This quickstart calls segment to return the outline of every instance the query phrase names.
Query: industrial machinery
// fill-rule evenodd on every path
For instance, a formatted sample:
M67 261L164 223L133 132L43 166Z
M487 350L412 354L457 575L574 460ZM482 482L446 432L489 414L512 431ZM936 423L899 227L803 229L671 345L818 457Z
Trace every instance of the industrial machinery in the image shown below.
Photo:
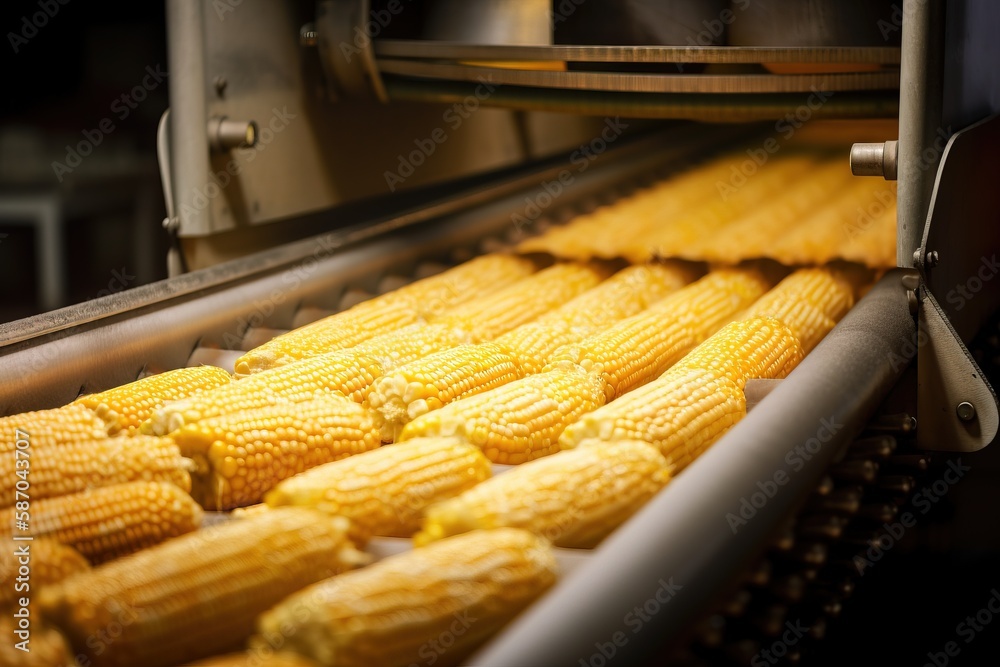
M596 550L577 557L567 577L490 642L474 660L480 665L656 664L667 657L692 664L751 661L796 619L805 619L815 641L861 572L854 558L883 543L867 528L892 522L933 469L931 452L975 452L995 440L1000 420L997 397L971 348L1000 306L1000 292L992 287L1000 241L995 183L1000 179L1000 88L995 69L1000 8L985 0L846 2L646 0L641 2L321 0L314 2L168 0L171 107L160 122L159 153L173 247L169 280L0 326L0 411L5 414L49 407L162 370L209 363L231 370L237 356L279 334L458 261L512 244L612 202L733 146L770 155L799 141L843 145L844 170L898 183L896 262L789 378L747 387L751 413ZM792 469L790 451L817 443ZM625 619L658 600L639 623ZM665 581L678 585L664 600L657 597ZM781 657L800 657L799 648L785 646Z

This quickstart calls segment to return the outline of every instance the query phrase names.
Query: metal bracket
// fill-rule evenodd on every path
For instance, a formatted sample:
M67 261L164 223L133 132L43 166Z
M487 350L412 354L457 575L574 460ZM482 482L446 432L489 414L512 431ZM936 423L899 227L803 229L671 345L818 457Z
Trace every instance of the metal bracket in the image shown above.
M992 116L953 135L943 151L920 248L914 253L914 263L922 278L921 301L918 313L919 337L916 342L917 352L919 426L916 444L925 450L974 451L989 445L996 435L1000 421L1000 402L965 346L1000 306L1000 202L995 192L1000 176L1000 163L994 158L1000 148L1000 116Z

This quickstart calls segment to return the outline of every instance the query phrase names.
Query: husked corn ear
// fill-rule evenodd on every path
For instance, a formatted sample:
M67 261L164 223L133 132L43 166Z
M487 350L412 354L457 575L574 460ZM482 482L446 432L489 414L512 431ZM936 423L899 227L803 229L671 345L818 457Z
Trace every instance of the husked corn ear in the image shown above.
M287 403L217 416L185 426L172 434L183 456L193 460L193 496L206 509L225 510L261 502L265 494L279 482L315 466L377 448L381 442L369 411L357 404L342 398L318 395L313 400L297 403Z
M167 402L191 396L212 388L230 383L232 379L229 373L220 368L208 366L181 368L154 375L98 393L82 396L73 402L93 410L109 427L109 432L113 434L121 430L130 435L140 431L140 425L152 415L153 411Z
M564 428L582 415L602 405L605 400L604 388L599 376L587 373L577 366L569 365L526 377L492 390L453 402L438 410L425 414L406 425L400 435L401 441L423 436L460 436L482 449L489 461L502 464L517 464L554 453L559 449L557 440Z
M742 389L730 378L710 369L688 368L672 368L656 380L586 415L563 432L560 443L564 449L570 449L591 438L609 441L631 439L642 440L657 447L676 474L746 415L746 402Z
M578 296L564 305L532 322L523 325L497 338L494 342L512 355L527 375L540 372L560 347L580 341L640 311L690 282L695 277L690 268L678 263L658 264L627 267L600 284Z
M92 563L100 563L150 546L173 537L195 530L200 524L203 514L202 510L186 492L171 483L135 481L32 502L30 514L30 534L36 537L49 537L73 547ZM15 519L15 507L0 510L0 538L11 540Z
M559 263L483 298L460 305L445 312L441 319L461 323L473 332L475 342L489 341L566 303L578 295L595 286L608 275L608 271L596 264Z
M419 546L448 536L480 529L514 527L526 529L547 539L557 546L573 548L592 548L640 508L666 484L670 477L666 461L656 448L645 442L622 440L613 442L595 442L571 451L566 451L520 465L472 488L458 496L431 506L426 512L421 532L415 536L414 543Z
M167 438L137 435L130 438L123 437L105 438L88 442L72 443L56 446L40 443L30 449L30 495L32 500L70 494L89 489L138 480L172 482L185 491L190 491L191 482L186 463L175 443ZM0 507L8 507L14 504L17 497L15 483L20 480L15 456L0 457Z
M378 380L366 399L384 442L391 442L397 438L403 425L415 418L458 399L487 391L524 376L515 360L499 346L489 343L458 346L403 365L393 373Z
M16 589L20 563L18 549L27 549L30 569L30 580L28 584L32 592L59 582L74 574L90 570L90 564L81 554L71 547L50 538L38 538L31 541L15 543L11 547L0 550L0 612L15 603L22 596L22 592Z
M743 317L767 316L779 319L791 329L802 345L804 352L808 353L835 325L854 304L853 286L831 268L801 269L791 274L753 304Z
M61 408L22 413L0 418L0 456L13 459L18 440L22 441L21 448L29 450L39 445L61 445L92 442L108 438L105 423L85 406L72 404Z
M365 399L373 383L389 369L427 355L468 341L469 333L452 323L416 324L384 335L350 349L318 355L255 374L226 386L168 404L155 412L151 420L153 433L165 435L182 427L208 418L235 412L309 400L323 392L341 394L359 403Z
M530 275L535 269L534 264L523 258L499 253L479 257L434 276L420 280L389 293L377 297L344 311L284 334L245 354L236 361L237 375L246 375L315 355L352 347L380 334L436 316L453 306L482 296Z
M420 649L447 633L455 642L442 653L435 653L438 665L455 665L553 585L557 575L556 561L548 543L526 531L506 528L465 534L384 559L368 567L334 577L296 593L259 618L251 649L265 647L269 638L282 637L285 649L307 656L324 667L392 667L409 665L427 659ZM455 630L456 619L462 623L461 632Z
M261 653L249 651L210 658L192 663L188 667L319 667L315 662L297 654L283 652L275 653L270 650Z
M638 314L621 321L604 331L561 349L552 356L549 367L553 368L567 363L577 365L601 378L605 388L606 400L610 401L657 377L736 314L748 306L764 292L768 284L755 270L718 270L657 302Z
M234 366L236 374L240 378L263 371L276 368L303 359L352 347L377 335L416 323L421 319L413 305L404 300L394 300L383 297L377 297L343 311L282 334L259 346L248 351L237 359Z
M26 646L31 650L25 651L15 646L19 640L14 632L18 629L17 620L5 612L0 619L0 634L8 640L0 642L0 665L7 667L81 667L60 633L51 628L32 621L30 631L30 641Z
M38 598L44 618L63 631L77 653L87 658L94 667L172 666L238 647L251 635L257 615L303 587L368 562L371 558L355 549L346 536L348 520L300 508L286 508L206 528L81 574L43 592ZM115 624L120 632L109 644L95 643L91 639Z
M584 416L563 433L559 444L567 450L590 438L605 440L632 439L643 440L657 446L672 466L675 474L698 456L746 414L746 401L743 389L748 379L784 378L804 356L798 341L785 325L771 317L732 322L724 327L656 380Z
M374 535L408 537L419 529L421 513L429 505L461 493L488 478L491 473L490 464L479 449L456 438L418 438L407 442L390 445L340 461L319 466L282 482L266 495L267 506L278 507L289 505L312 507L327 513L348 517L351 521L351 537L361 544Z
M730 323L678 362L677 367L684 368L715 369L719 374L731 378L742 390L749 379L783 379L805 357L798 340L788 327L775 318L754 317Z

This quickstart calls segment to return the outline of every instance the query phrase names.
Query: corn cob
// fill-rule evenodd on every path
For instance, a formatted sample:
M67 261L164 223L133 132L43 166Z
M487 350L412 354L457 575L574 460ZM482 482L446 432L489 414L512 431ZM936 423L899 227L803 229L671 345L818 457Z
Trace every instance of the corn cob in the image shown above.
M453 321L473 331L475 342L489 341L562 305L596 285L607 276L607 271L596 264L559 263L479 300L462 304L446 311L442 316L442 321Z
M309 400L319 393L325 392L344 395L359 403L363 401L375 380L389 368L468 341L470 333L453 324L438 323L413 325L376 338L348 350L326 353L258 373L223 387L168 404L154 413L150 428L156 434L165 435L187 424L229 413Z
M493 254L477 258L437 275L416 282L280 336L248 352L237 360L235 368L238 375L243 376L323 353L352 347L382 333L416 323L426 318L438 315L454 305L475 299L530 275L535 267L529 260L509 255Z
M687 266L677 263L628 267L557 309L496 339L496 343L514 357L526 374L540 372L554 352L564 345L577 342L639 312L690 282L694 277L693 271Z
M759 297L766 290L766 284L760 275L750 270L719 270L657 302L642 312L580 342L563 348L552 356L550 368L568 363L579 366L601 378L605 386L606 400L610 401L657 377L689 351Z
M0 612L15 604L19 597L28 597L30 592L55 584L72 575L90 569L90 564L81 554L71 547L49 538L40 538L15 544L0 551ZM20 566L28 569L28 576L17 582ZM18 561L27 555L27 563Z
M745 313L743 317L772 317L785 323L800 341L803 351L808 354L854 304L853 286L831 269L815 268L796 271L780 282L777 286L754 303Z
M357 543L366 543L373 535L407 537L418 530L423 509L434 503L459 494L488 478L491 473L490 464L479 449L454 438L422 438L385 447L341 461L320 466L282 482L266 495L266 503L273 508L288 505L313 507L330 514L346 516L352 521L351 536Z
M391 442L399 435L403 425L415 418L458 399L484 392L522 377L524 374L515 360L499 346L489 343L462 345L407 364L375 383L367 398L368 405L372 410L376 425L380 430L382 441Z
M185 491L190 491L191 482L186 463L175 443L169 439L138 435L130 438L117 437L57 446L42 444L32 447L30 453L30 493L32 500L70 494L90 489L137 480L172 482ZM10 507L16 500L15 482L20 478L16 475L17 460L11 456L0 459L0 507Z
M98 393L82 396L73 402L93 410L108 426L111 434L122 431L130 435L139 432L140 425L152 415L153 411L167 402L187 397L231 382L231 376L223 369L211 366L177 369L158 374Z
M499 337L494 344L485 343L455 347L407 364L376 382L367 399L386 443L395 440L406 422L455 400L483 392L541 370L552 353L563 345L574 342L644 308L650 303L685 284L691 277L690 270L678 264L629 267L552 311Z
M634 244L639 237L649 233L666 220L671 220L690 213L698 207L720 196L719 185L731 178L733 165L746 158L744 151L736 151L684 169L666 179L613 204L575 218L566 226L554 227L541 236L527 239L518 246L519 252L545 252L558 257L582 260L597 257L613 258L619 255L622 248Z
M769 163L739 188L729 186L727 182L719 181L724 186L716 196L671 219L669 223L656 226L627 245L619 248L619 254L633 262L647 261L652 257L670 257L697 260L705 259L700 253L694 250L700 239L716 237L743 214L767 203L778 194L798 186L801 181L806 180L811 169L818 162L815 158L807 156L789 156Z
M180 664L239 647L252 632L255 617L300 588L367 562L371 558L355 549L346 536L347 520L299 508L286 508L204 529L79 575L42 592L39 599L43 617L63 631L75 650L96 667L153 667ZM121 626L118 636L108 646L94 647L93 638L112 625Z
M195 530L200 524L203 514L201 508L181 489L171 483L135 481L32 502L30 510L30 534L36 537L49 537L73 547L92 563L100 563L139 550L175 536ZM13 507L0 510L0 538L10 540L20 513ZM16 534L22 534L20 527Z
M590 438L605 440L634 439L646 441L658 447L676 474L717 440L746 414L746 401L743 391L747 378L784 378L803 356L797 340L781 322L767 317L730 323L656 380L585 416L563 432L560 443L564 449L570 449Z
M0 633L5 639L0 645L0 665L7 667L82 667L76 660L65 640L59 632L32 619L28 635L28 641L24 646L26 650L16 647L21 640L17 633L19 629L16 619L5 613L0 618Z
M314 400L297 403L287 403L214 417L184 426L173 434L182 455L194 460L193 496L205 509L226 510L261 502L265 493L277 483L312 467L376 448L381 443L368 410L343 398L318 395Z
M614 442L599 442L526 463L480 484L451 499L433 505L426 512L421 532L415 536L414 543L419 546L438 539L474 530L507 527L524 528L562 547L591 548L595 546L657 493L668 482L667 462L655 448L644 442L623 440Z
M525 531L507 528L487 531L476 531L387 558L361 570L340 575L298 592L260 617L250 648L266 646L268 641L310 658L325 667L403 666L427 659L432 641L447 634L455 641L449 648L432 652L437 665L454 665L548 589L556 580L556 561L547 542Z
M785 231L796 226L804 218L842 196L844 189L855 179L839 158L823 160L795 182L795 186L778 190L755 206L736 210L725 226L723 233L700 236L691 240L686 249L688 256L696 256L710 262L734 264L748 258L769 256L775 239L780 238ZM827 229L825 242L835 246L842 234L836 229Z
M63 445L77 443L86 443L107 438L106 424L86 407L72 404L61 408L23 413L0 418L0 456L12 459L19 440L23 443L21 447L22 451L28 451L38 445Z
M249 651L210 658L189 664L189 667L319 667L315 662L304 657L292 653L282 652L275 653L270 647L265 647L265 650L259 652Z
M421 436L460 436L482 449L489 461L502 464L517 464L554 453L559 449L557 439L564 428L585 413L597 408L605 402L604 388L599 376L587 373L577 366L568 365L524 378L489 391L462 399L415 419L405 426L400 435L402 441Z

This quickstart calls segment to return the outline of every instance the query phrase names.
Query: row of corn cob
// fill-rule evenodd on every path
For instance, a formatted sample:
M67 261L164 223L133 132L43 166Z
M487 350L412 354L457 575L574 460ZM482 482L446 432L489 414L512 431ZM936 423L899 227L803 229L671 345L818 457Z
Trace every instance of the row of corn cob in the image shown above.
M838 156L792 150L770 157L767 168L758 170L743 151L727 153L627 197L521 243L523 252L545 252L564 259L625 258L633 262L648 261L651 257L674 258L732 264L752 258L769 258L787 265L817 265L841 259L876 268L895 267L894 245L896 197L893 186L866 179L853 179Z

